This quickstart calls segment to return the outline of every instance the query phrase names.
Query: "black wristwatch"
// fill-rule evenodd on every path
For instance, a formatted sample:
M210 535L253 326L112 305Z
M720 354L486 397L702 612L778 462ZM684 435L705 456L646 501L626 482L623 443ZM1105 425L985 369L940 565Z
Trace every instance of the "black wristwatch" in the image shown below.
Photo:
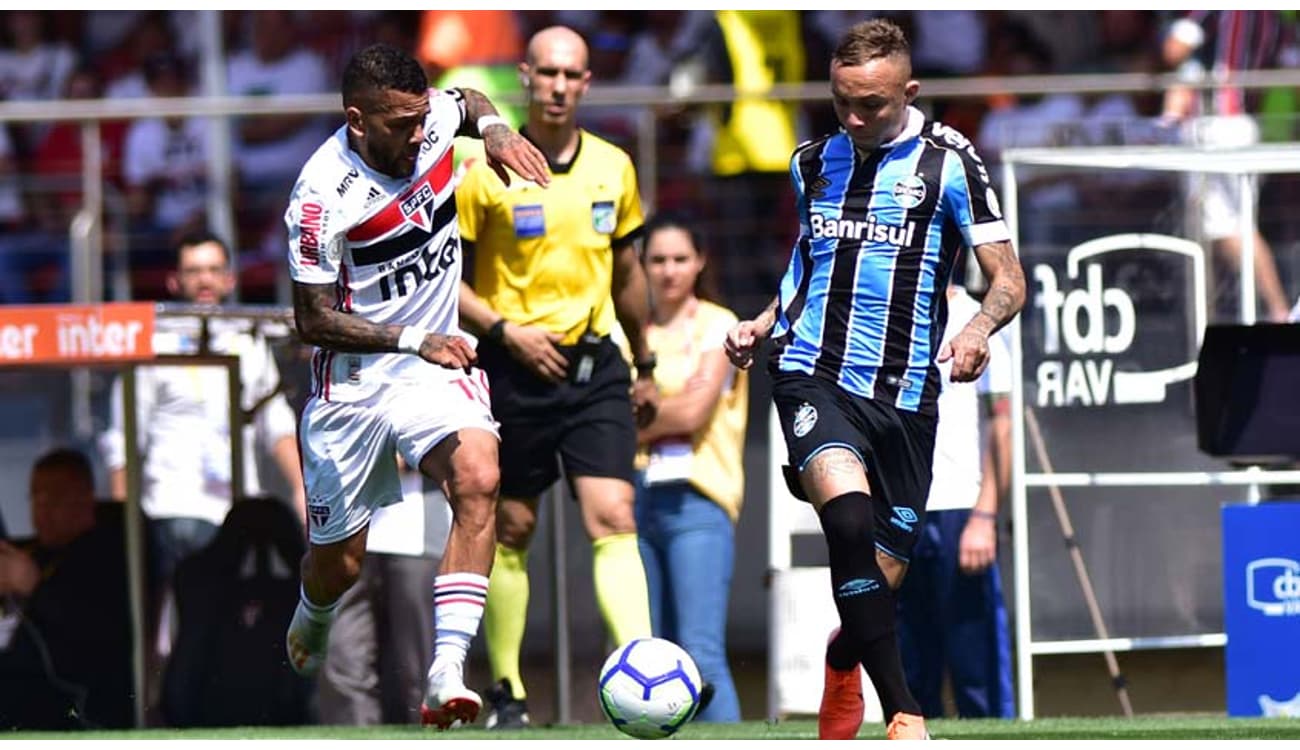
M491 326L485 333L485 338L495 343L500 344L504 342L504 331L507 321L503 316Z
M648 377L652 375L654 370L657 365L657 358L656 354L652 352L645 359L635 362L635 367L638 377Z

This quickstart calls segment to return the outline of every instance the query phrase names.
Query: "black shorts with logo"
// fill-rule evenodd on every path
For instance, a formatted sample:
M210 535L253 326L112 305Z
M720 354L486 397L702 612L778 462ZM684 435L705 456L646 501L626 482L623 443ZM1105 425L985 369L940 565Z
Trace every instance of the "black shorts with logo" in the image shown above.
M493 414L500 424L501 497L534 498L559 478L558 454L568 477L584 476L617 478L633 481L637 434L630 400L631 372L618 347L606 336L596 349L589 381L579 384L571 379L555 384L540 379L499 345L487 340L479 340L479 365L489 376ZM576 347L560 346L559 351L569 360L571 371L577 364Z
M880 550L906 563L924 522L924 510L931 482L937 418L895 408L892 404L853 395L828 380L800 373L781 372L773 374L773 397L786 442L790 465L800 473L814 457L827 448L847 448L857 455L865 467L873 502L875 542Z

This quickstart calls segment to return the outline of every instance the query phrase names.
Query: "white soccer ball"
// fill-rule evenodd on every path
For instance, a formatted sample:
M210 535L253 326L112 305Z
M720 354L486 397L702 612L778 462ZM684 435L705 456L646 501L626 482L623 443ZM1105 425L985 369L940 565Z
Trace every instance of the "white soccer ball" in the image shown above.
M698 669L687 652L671 641L658 638L640 638L632 641L611 653L600 671L599 696L602 710L616 728L628 735L642 739L659 739L671 735L694 716L698 709L702 682Z

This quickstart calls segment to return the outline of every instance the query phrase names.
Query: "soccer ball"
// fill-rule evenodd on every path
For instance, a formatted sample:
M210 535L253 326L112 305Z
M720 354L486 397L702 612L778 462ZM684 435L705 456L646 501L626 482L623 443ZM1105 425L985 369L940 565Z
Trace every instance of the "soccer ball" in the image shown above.
M599 694L602 710L616 728L628 735L642 739L659 739L671 735L694 716L698 708L702 683L698 668L685 650L670 641L658 638L642 638L631 641L615 651L607 658L600 672Z

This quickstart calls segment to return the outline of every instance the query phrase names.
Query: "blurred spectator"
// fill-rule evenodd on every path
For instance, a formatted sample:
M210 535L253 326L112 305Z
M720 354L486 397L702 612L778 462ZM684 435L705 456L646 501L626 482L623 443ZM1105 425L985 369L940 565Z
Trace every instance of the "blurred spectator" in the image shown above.
M206 148L209 135L209 120L201 117L171 117L135 120L127 131L123 163L130 219L130 241L133 269L171 269L173 249L181 236L202 228L206 220L207 176ZM178 97L188 95L190 88L187 72L181 59L167 52L144 61L144 72L152 97Z
M1003 150L1015 147L1034 147L1064 145L1069 142L1070 132L1084 115L1084 101L1075 94L1022 95L999 93L988 98L989 110L982 119L975 141L990 165L1000 164ZM1071 176L1055 174L1043 177L1029 171L1017 182L1022 209L1019 215L1019 235L1021 247L1026 250L1045 244L1068 243L1072 235L1080 198ZM1053 68L1050 48L1025 25L1011 21L996 27L991 37L987 73L999 76L1046 75Z
M800 126L798 105L760 96L743 98L712 109L711 130L699 128L697 138L712 138L708 168L713 176L710 247L716 248L724 293L743 318L754 313L769 299L789 250L790 227L797 224L777 207L789 206L789 159L799 139ZM779 83L801 83L805 77L805 48L799 12L786 10L745 11L716 10L714 30L704 47L708 81L733 84L737 89L761 94Z
M60 97L66 80L78 62L76 52L66 43L49 41L46 34L46 16L42 11L28 10L9 10L6 15L4 31L6 45L0 52L0 98L10 100L52 100Z
M933 479L927 498L923 523L905 579L897 592L897 633L908 685L926 718L943 718L944 681L948 678L958 715L963 718L1014 718L1012 667L1008 622L997 559L997 524L999 503L1009 492L1011 469L1011 428L1009 395L1012 380L1009 338L1005 329L988 338L989 363L977 382L950 382L951 361L939 364L942 389L938 399L939 423L935 438ZM980 304L957 285L947 287L949 312L942 340L946 345L979 310Z
M0 636L0 727L7 729L68 729L130 726L133 722L130 613L128 607L127 574L121 506L95 502L93 473L88 459L78 451L63 449L44 454L33 465L29 484L34 539L24 543L0 542L0 608L8 638Z
M989 26L995 26L1003 22L1015 23L1025 26L1036 38L1051 41L1051 47L1054 73L1075 73L1085 67L1102 46L1099 11L1059 10L1041 10L980 11Z
M986 40L983 12L972 10L913 10L902 26L910 31L914 76L919 79L972 75L984 67Z
M0 241L0 304L14 304L67 301L69 293L67 234L50 233L31 221L23 196L23 179L19 169L19 162L8 128L0 125Z
M644 261L654 312L646 337L659 359L653 375L663 395L655 420L638 430L639 468L635 509L639 548L646 574L654 635L679 643L695 660L704 683L713 687L713 697L698 711L697 722L739 722L742 712L726 654L727 607L734 564L735 528L743 500L743 448L748 409L748 374L730 365L723 350L724 339L737 320L731 311L709 299L704 276L706 257L695 233L682 219L660 215L647 224Z
M52 233L67 233L67 223L82 206L82 121L59 121L53 125L36 147L30 159L30 170L37 179L39 187L39 200L34 201L32 206L43 228ZM102 152L103 175L107 189L116 190L122 186L122 151L130 121L120 120L103 120L98 123ZM103 96L103 80L96 68L84 65L77 68L68 79L63 99L72 100L98 99Z
M320 674L319 714L326 723L346 725L419 724L427 670L431 664L434 635L434 580L446 546L451 522L451 510L443 493L419 472L409 469L401 460L402 502L377 509L372 513L359 580L340 598L325 663Z
M249 49L234 53L229 60L227 83L229 94L239 96L267 96L326 93L330 88L330 80L321 57L302 43L306 29L298 24L292 11L257 11L251 14L251 43ZM290 115L245 117L238 124L236 158L242 182L260 188L275 188L277 194L287 193L302 164L314 151L325 134L320 118L314 115Z
M1189 12L1170 26L1162 45L1163 62L1190 82L1202 81L1209 73L1219 80L1231 77L1235 72L1295 66L1300 60L1296 47L1295 29L1279 11L1214 10ZM1257 228L1255 216L1241 216L1242 190L1238 175L1192 175L1188 185L1190 206L1200 208L1194 224L1213 245L1215 256L1239 274L1245 234L1253 234L1256 295L1267 321L1286 322L1291 305L1283 288L1270 245ZM1258 143L1260 130L1252 115L1260 108L1257 97L1236 86L1223 86L1198 93L1190 88L1175 87L1167 92L1163 116L1166 121L1180 124L1182 140L1197 146L1213 148L1244 148ZM1251 188L1257 194L1258 186L1253 178ZM1227 301L1225 295L1216 295L1220 303Z
M176 36L167 11L151 11L139 15L124 42L116 50L95 61L108 83L105 92L106 98L142 98L152 95L145 70L148 62L161 57L177 55Z
M137 368L136 397L139 438L138 450L142 460L141 495L151 553L151 579L155 602L161 602L179 561L211 541L230 508L233 494L258 496L269 479L260 470L260 454L270 457L293 492L293 513L305 524L305 504L296 441L296 418L279 389L280 374L266 340L239 321L214 320L210 322L211 352L238 355L244 423L231 429L226 370L210 366L154 366ZM175 269L166 286L179 301L213 306L226 300L234 284L228 247L212 235L201 233L180 239ZM125 498L127 446L123 432L124 403L120 378L113 386L111 424L99 441L110 476L110 489L115 500ZM198 353L200 341L198 320L175 318L160 322L153 343L157 351L174 354ZM242 438L244 487L232 488L231 437ZM160 653L165 653L168 640L164 637Z

